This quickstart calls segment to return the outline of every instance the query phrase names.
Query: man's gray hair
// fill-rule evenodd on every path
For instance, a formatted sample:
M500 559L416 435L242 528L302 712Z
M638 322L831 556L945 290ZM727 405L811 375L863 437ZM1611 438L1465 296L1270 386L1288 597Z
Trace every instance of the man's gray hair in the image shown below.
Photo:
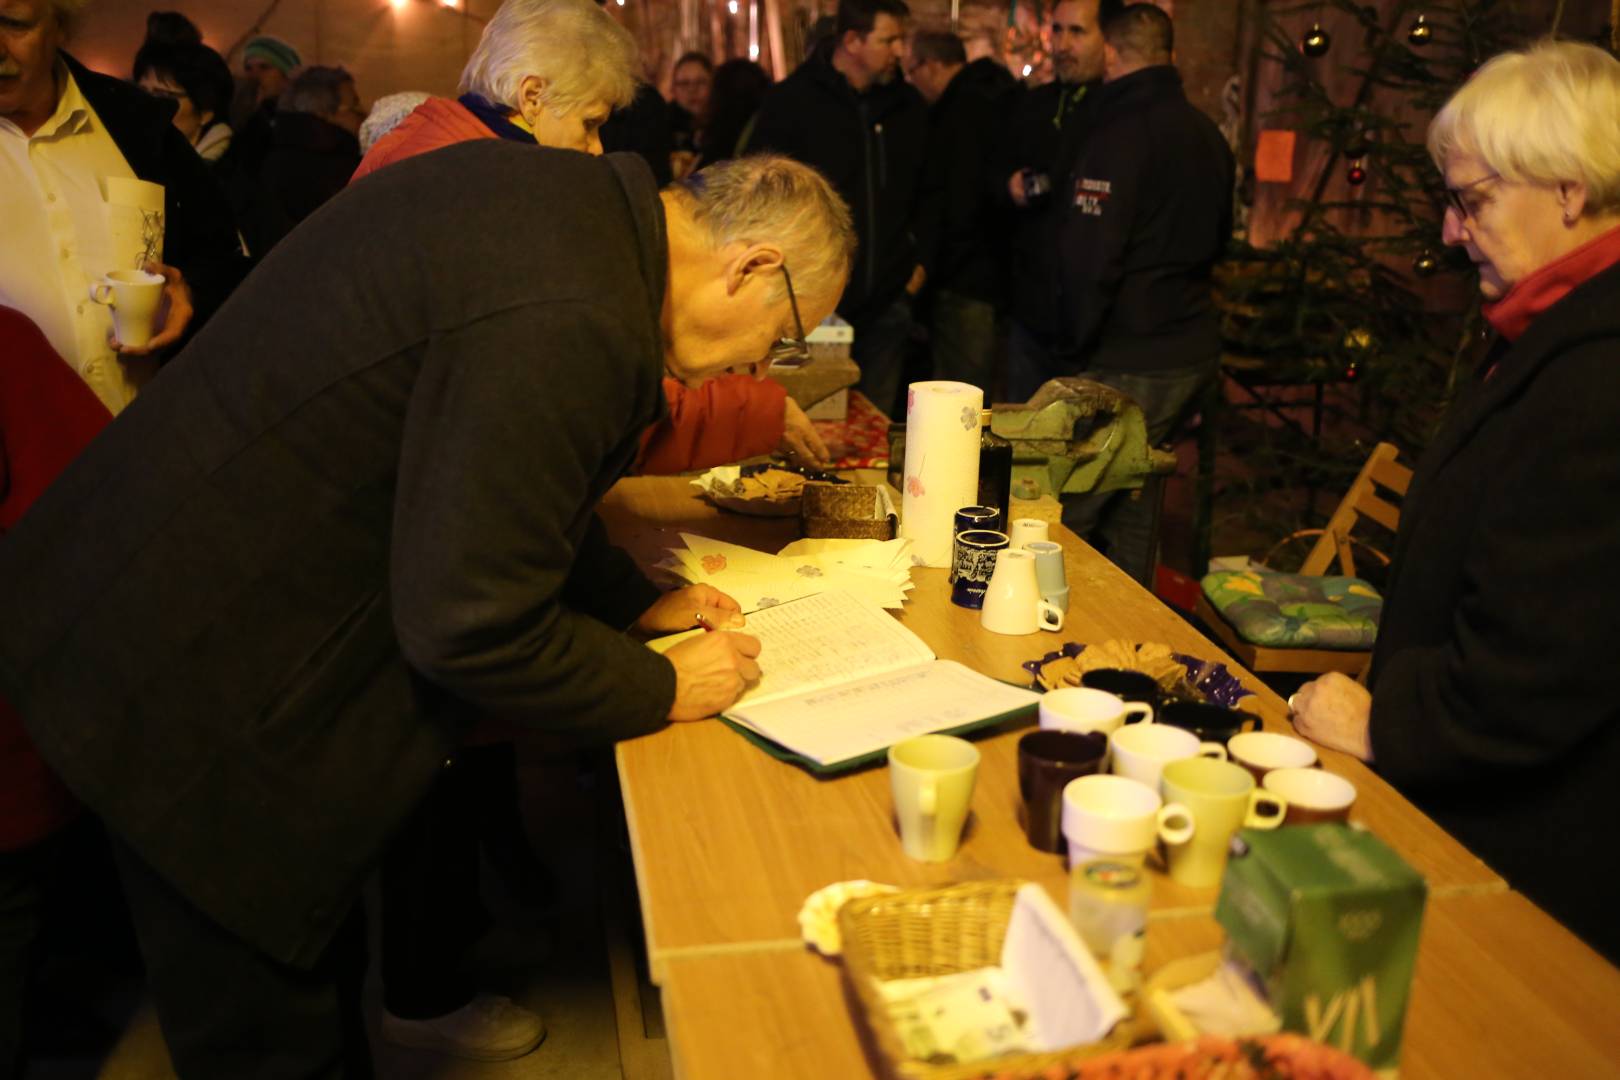
M852 265L857 240L850 211L831 184L816 169L783 156L763 154L716 162L671 186L716 249L735 242L779 244L797 293L818 295L841 292Z
M545 81L541 102L558 117L565 116L580 106L603 102L616 109L629 105L634 95L638 53L633 37L592 0L506 0L490 20L462 73L459 91L475 93L495 104L517 110L522 80L532 75Z
M1483 64L1440 110L1428 129L1427 147L1437 167L1444 171L1447 157L1455 151L1478 157L1489 169L1509 181L1548 185L1577 180L1587 185L1587 213L1607 213L1620 209L1620 61L1596 46L1568 41L1543 40L1525 49L1500 54Z
M944 31L919 31L913 35L909 49L912 60L916 63L935 61L948 65L963 65L967 63L966 49L960 37L956 34Z
M316 66L304 67L297 72L279 98L278 107L281 112L309 114L326 117L338 112L342 102L341 87L354 82L353 76L340 66Z

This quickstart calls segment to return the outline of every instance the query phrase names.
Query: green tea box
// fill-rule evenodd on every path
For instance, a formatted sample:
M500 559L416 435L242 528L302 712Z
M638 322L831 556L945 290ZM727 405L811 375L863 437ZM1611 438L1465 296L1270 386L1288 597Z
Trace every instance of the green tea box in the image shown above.
M1351 1053L1374 1069L1392 1071L1398 1066L1404 1019L1414 969L1427 890L1423 878L1371 833L1337 824L1240 831L1222 884L1215 915L1227 934L1229 953L1248 965L1263 984L1283 1028Z

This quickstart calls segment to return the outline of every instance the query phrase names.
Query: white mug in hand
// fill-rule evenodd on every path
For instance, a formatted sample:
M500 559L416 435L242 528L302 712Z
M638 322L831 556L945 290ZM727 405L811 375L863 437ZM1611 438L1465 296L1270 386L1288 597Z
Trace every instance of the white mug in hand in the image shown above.
M89 297L92 301L109 306L112 310L116 340L122 347L143 347L152 339L157 311L162 299L164 280L163 276L140 270L113 270L89 287Z

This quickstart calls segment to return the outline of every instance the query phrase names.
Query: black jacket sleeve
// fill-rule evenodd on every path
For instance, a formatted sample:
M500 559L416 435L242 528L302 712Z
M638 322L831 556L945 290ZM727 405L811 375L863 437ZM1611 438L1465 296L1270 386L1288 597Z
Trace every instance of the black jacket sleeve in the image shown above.
M165 186L167 232L165 238L165 260L180 269L191 290L195 312L192 332L201 327L238 285L247 271L247 259L243 256L233 213L222 185L181 134L170 125L164 135L162 147L164 174L158 181Z
M645 355L608 309L584 301L518 307L434 338L409 404L396 500L391 581L395 624L405 656L427 679L482 710L548 726L589 728L617 740L661 727L674 698L674 669L667 660L566 601L580 594L579 565L607 567L602 612L616 623L651 589L623 560L584 550L604 546L590 524L596 496L613 477L603 472L630 457L649 403L636 404L636 365Z
M1374 686L1370 731L1376 769L1403 790L1467 784L1549 763L1577 749L1614 715L1613 648L1620 635L1620 610L1608 585L1620 560L1620 534L1612 507L1613 493L1620 491L1620 449L1612 375L1611 341L1589 344L1554 359L1514 409L1535 418L1517 431L1481 481L1488 507L1453 549L1437 557L1459 559L1464 585L1445 643L1401 650L1383 661ZM1415 562L1402 573L1423 569Z

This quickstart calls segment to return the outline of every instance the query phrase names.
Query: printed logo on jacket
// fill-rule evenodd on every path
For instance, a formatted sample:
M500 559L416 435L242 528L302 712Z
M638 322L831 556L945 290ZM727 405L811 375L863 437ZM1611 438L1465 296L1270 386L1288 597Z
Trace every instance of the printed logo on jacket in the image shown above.
M1077 178L1075 183L1073 205L1082 213L1094 216L1102 216L1104 207L1111 195L1111 182L1104 180L1083 178Z

